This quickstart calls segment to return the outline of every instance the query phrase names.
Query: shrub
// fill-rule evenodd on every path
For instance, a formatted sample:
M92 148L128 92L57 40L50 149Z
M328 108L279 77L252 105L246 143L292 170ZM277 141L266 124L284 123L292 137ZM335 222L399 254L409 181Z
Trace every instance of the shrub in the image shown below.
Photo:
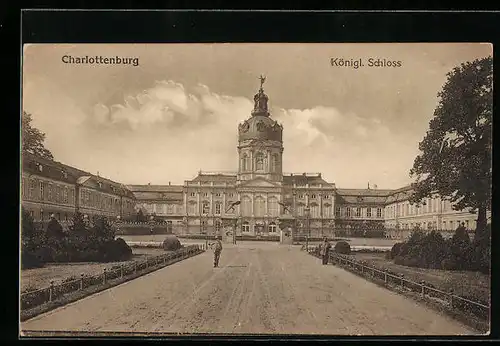
M43 267L43 263L33 252L29 251L26 251L21 254L21 269L26 269Z
M335 244L334 250L336 253L343 254L350 254L351 251L349 243L348 243L344 241L340 241Z
M166 251L173 251L177 250L181 248L181 244L177 237L173 235L168 235L163 242L163 249Z
M404 244L405 243L395 243L388 254L388 258L391 259L393 259L398 256L401 251L401 249Z
M422 260L415 257L403 257L403 265L410 267L420 267L422 262L420 261Z
M490 274L491 260L491 224L488 224L484 232L481 232L480 236L476 235L473 242L471 246L471 256L472 258L470 262L472 268L486 274ZM476 230L476 234L478 233Z
M400 255L399 255L395 257L394 262L395 264L400 265L404 265L405 257Z
M129 259L132 257L132 250L126 243L122 238L117 238L119 239L107 241L101 249L102 253L102 259L107 262L116 261L121 261Z
M441 261L441 269L446 270L455 270L457 267L456 261L454 259L450 258L446 258Z

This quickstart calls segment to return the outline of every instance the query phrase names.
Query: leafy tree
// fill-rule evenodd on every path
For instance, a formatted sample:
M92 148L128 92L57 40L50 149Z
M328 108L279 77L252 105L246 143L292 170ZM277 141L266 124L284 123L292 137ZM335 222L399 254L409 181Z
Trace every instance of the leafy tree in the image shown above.
M462 63L447 74L448 78L441 92L438 93L439 103L429 124L429 130L419 145L421 154L416 157L410 175L417 178L414 187L414 192L410 201L418 204L424 198L437 193L451 201L455 210L469 209L472 213L477 211L478 215L475 239L483 238L487 222L486 213L490 210L492 169L491 163L492 137L492 96L493 64L492 57Z
M53 155L49 150L44 147L45 134L31 125L32 119L32 115L24 111L23 110L21 127L22 129L22 151L53 160Z

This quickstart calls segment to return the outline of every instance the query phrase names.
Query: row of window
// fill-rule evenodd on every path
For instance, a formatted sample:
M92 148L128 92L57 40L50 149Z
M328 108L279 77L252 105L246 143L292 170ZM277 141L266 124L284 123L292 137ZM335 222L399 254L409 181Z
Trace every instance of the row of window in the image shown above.
M276 233L278 229L277 225L273 222L269 224L267 228L269 233ZM242 232L246 233L250 232L250 226L249 222L243 222L242 227ZM258 225L255 225L253 226L255 234L256 233L258 233L262 230L262 226Z
M433 213L452 211L452 203L446 200L442 200L439 198L427 198L423 201L422 205L418 206L407 201L386 207L388 215L391 218L403 216L409 216L426 214Z
M63 185L58 184L45 181L41 181L34 179L22 178L22 182L21 186L22 192L22 198L25 199L45 201L68 204L74 204L74 188Z
M265 153L259 152L255 154L254 165L256 171L268 171L268 161ZM241 161L240 165L241 171L245 172L248 171L252 171L251 159L246 152L241 157ZM281 169L280 164L280 155L276 153L271 155L271 164L270 171L272 172L279 173Z
M103 210L110 211L118 212L122 206L120 204L120 199L118 198L105 195L97 191L82 189L80 192L80 205L83 207L95 208ZM126 199L122 199L123 207L126 211L135 207L133 201Z
M338 217L343 217L341 216L350 217L362 217L371 218L375 216L376 214L376 218L382 218L382 208L376 208L366 207L368 208L357 207L353 208L349 207L345 207L345 208L337 206L335 212L335 216Z
M327 194L310 194L309 197L311 199L316 199L320 198L325 199L330 199L331 196ZM306 195L302 194L297 194L299 195L296 195L298 199L304 199ZM289 199L290 197L290 195L287 195L286 198Z
M216 192L214 193L213 193L215 197L221 197L222 195L222 193L220 192ZM194 197L198 194L195 192L190 192L190 196L193 197ZM203 197L207 197L209 196L209 192L203 192ZM228 197L232 198L234 197L234 193L228 193Z
M441 230L454 230L460 226L463 221L465 225L465 228L469 230L475 228L475 220L450 220L446 221L442 221L441 226ZM400 228L407 229L412 229L417 226L422 229L433 230L438 230L438 225L437 221L422 221L424 222L406 223L402 223Z

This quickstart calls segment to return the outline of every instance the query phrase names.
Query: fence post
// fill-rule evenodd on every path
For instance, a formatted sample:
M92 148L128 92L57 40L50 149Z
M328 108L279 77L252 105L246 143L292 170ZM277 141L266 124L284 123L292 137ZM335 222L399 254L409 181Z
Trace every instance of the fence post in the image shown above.
M162 255L163 261L163 265L166 265L166 256L164 255Z
M146 258L145 269L148 269L148 261L149 263L147 256Z
M120 278L123 278L123 264L121 264L120 267Z
M404 289L404 275L402 274L400 274L401 280L401 288Z
M84 275L82 272L80 280L80 290L83 290L83 285Z
M388 270L386 267L384 270L384 282L386 286L388 283Z
M424 298L425 296L425 283L422 279L421 284L421 293Z
M51 302L53 297L53 293L54 281L50 281L49 294L49 302Z
M137 271L137 261L134 261L134 273L138 272Z
M453 307L454 299L453 301L454 292L453 294L453 289L450 289L449 292L450 299L450 303L451 307Z
M106 284L106 268L104 268L103 273L103 283Z

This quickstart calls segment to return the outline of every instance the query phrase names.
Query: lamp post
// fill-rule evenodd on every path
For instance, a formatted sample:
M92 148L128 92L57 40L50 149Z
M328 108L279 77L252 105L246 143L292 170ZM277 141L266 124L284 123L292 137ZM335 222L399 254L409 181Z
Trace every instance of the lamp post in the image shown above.
M310 235L310 208L308 204L304 209L304 211L306 219L306 248L307 248Z
M206 226L206 223L205 223L208 217L208 214L204 213L202 216L201 223L202 234L203 232L205 233L206 247L208 247L208 234Z
M236 233L238 218L235 218L233 233L233 244L236 244ZM227 214L229 210L234 210L234 207L242 203L240 202L242 201L235 201L237 202L233 202L225 211L224 214Z

